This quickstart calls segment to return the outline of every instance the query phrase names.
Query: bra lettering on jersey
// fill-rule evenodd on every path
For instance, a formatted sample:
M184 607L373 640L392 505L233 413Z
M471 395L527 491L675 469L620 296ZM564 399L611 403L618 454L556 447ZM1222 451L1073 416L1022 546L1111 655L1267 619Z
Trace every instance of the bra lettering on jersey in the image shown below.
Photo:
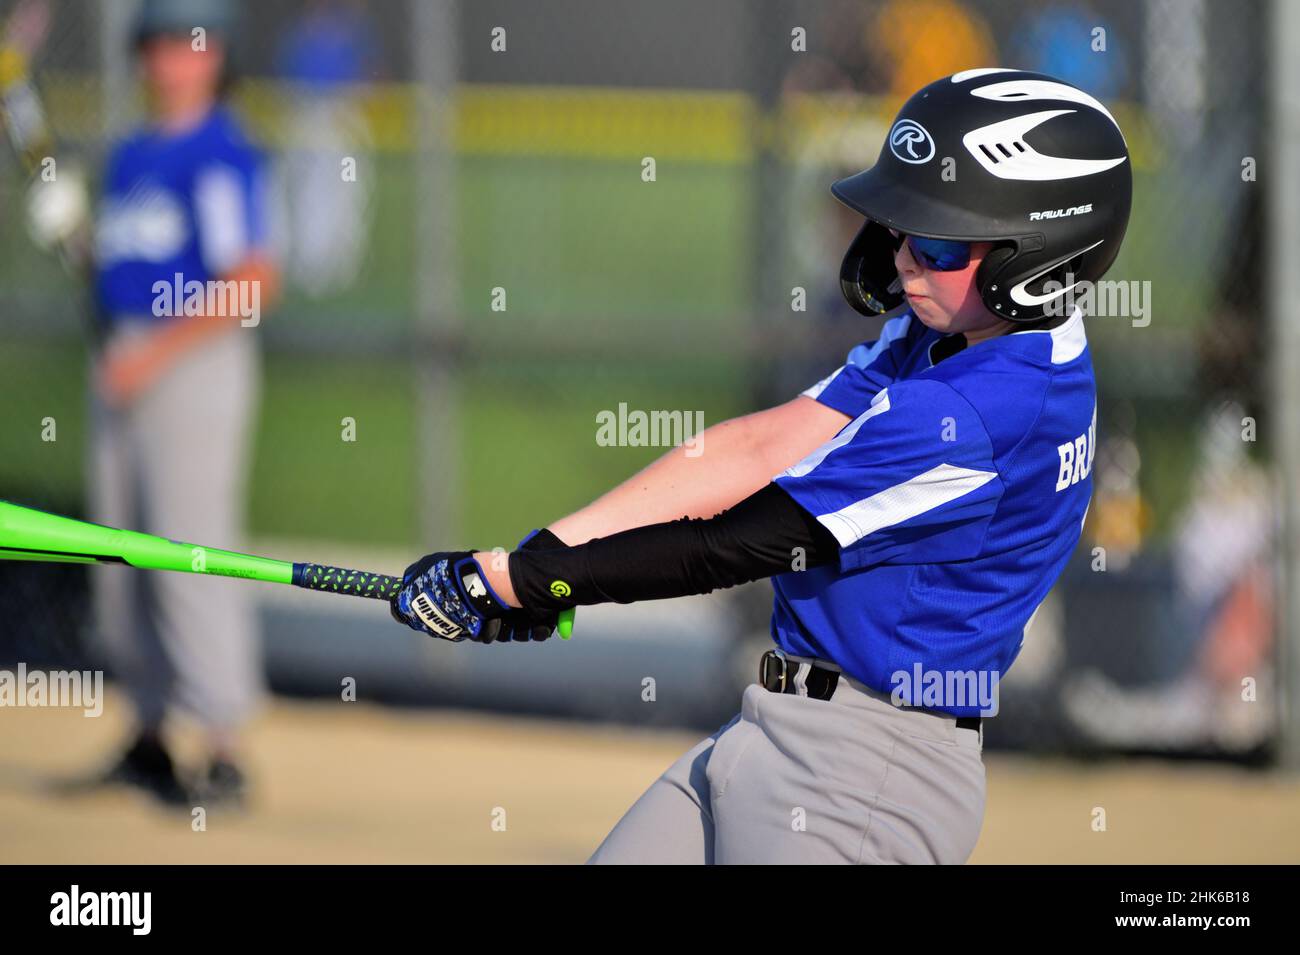
M1059 492L1087 478L1090 473L1095 451L1096 411L1094 406L1092 421L1087 431L1072 440L1058 446L1057 449L1060 465L1055 491Z

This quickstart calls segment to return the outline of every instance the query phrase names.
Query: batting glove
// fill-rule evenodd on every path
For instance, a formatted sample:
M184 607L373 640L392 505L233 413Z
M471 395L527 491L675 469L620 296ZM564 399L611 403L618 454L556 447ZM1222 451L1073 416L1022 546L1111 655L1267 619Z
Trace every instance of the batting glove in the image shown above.
M481 567L469 551L431 553L408 567L403 577L403 585L390 602L393 618L419 632L454 642L466 639L487 643L497 640L505 617L511 609L492 589Z

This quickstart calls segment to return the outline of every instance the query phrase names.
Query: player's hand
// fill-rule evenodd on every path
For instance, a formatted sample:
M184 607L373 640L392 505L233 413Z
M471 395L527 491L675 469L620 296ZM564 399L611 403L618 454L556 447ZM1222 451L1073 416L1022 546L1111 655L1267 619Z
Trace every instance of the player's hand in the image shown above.
M544 641L553 635L558 624L558 611L534 611L515 607L503 618L500 630L496 638L496 642L515 642ZM518 550L534 550L566 547L565 543L547 528L541 528L526 535L518 546Z
M122 407L129 404L165 371L166 362L150 337L112 343L100 358L96 370L96 386L103 401L111 407Z
M493 592L481 567L469 551L432 553L411 564L404 573L402 586L389 603L395 620L425 634L454 642L466 639L487 643L497 640L505 617L511 609Z

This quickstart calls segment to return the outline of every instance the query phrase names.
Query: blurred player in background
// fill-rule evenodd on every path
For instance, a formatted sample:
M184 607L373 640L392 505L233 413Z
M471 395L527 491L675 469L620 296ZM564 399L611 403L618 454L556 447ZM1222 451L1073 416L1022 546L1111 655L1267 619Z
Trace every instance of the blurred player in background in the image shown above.
M278 164L275 194L283 199L286 234L282 259L287 283L315 298L329 297L353 285L365 261L371 226L371 185L374 181L369 133L361 107L360 85L378 73L379 45L369 16L362 6L331 0L315 0L288 27L277 49L276 65L292 93L285 132L289 143Z
M231 281L232 301L269 308L278 278L266 247L262 160L220 98L229 78L227 54L233 11L224 0L144 0L133 38L149 107L149 119L113 147L104 169L90 255L100 337L90 386L89 515L97 522L239 549L249 444L258 395L259 367L251 311L212 307L212 297L202 297L203 309L175 309L177 283ZM139 786L170 804L239 802L247 790L237 739L261 695L260 658L248 588L234 581L165 574L125 574L114 568L93 569L97 637L136 712L138 730L119 760L95 782ZM197 720L206 741L207 761L191 778L179 775L163 736L164 717L179 711Z

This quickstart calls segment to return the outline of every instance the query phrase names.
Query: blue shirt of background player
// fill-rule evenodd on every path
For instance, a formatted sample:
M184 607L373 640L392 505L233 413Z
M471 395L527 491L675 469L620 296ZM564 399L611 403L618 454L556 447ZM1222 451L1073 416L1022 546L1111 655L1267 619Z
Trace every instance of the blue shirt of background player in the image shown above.
M107 163L95 237L95 291L103 320L110 324L124 316L153 317L156 281L174 282L178 272L184 280L205 282L222 277L266 242L267 221L263 165L260 153L248 142L234 116L223 107L216 107L195 127L180 133L169 133L149 126L115 146Z
M888 322L877 342L854 347L842 368L802 393L854 417L837 436L773 479L835 535L841 547L837 563L774 576L773 639L788 653L831 660L864 684L919 706L934 703L909 697L918 665L923 673L1005 675L1020 650L1025 628L1078 543L1090 498L1096 415L1095 382L1080 312L1053 330L1018 332L991 339L935 361L944 335L926 327L909 313ZM988 703L947 699L934 707L961 716L979 715Z

